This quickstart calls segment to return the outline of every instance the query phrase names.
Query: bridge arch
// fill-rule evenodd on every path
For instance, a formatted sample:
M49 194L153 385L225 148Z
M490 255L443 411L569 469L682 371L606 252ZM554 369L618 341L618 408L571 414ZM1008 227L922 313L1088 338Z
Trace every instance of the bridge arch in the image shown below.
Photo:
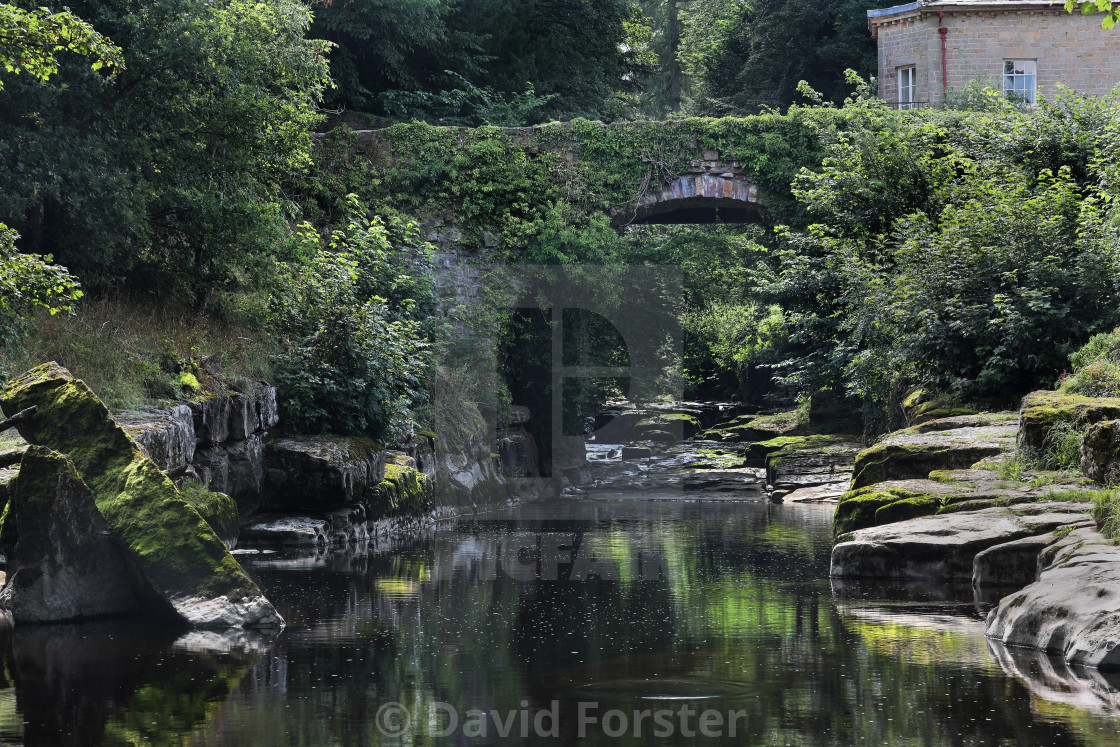
M618 227L635 223L672 223L761 222L765 217L765 204L760 195L757 184L746 175L737 160L721 161L718 152L709 150L703 152L703 159L692 161L687 173L646 191L630 206L612 211L612 224Z

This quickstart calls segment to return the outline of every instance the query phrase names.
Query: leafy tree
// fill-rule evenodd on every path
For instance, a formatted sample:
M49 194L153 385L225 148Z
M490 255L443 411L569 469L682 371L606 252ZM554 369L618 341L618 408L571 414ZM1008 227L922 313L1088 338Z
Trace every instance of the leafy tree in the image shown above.
M122 65L120 49L82 20L69 11L53 13L45 8L24 10L8 3L0 3L0 64L7 73L25 73L43 83L58 70L58 53L69 52L92 58L91 69L98 70L118 71ZM4 81L0 78L0 91Z
M286 203L279 185L288 173L309 163L310 129L319 116L315 105L327 83L326 43L304 39L311 13L297 0L221 0L114 0L82 3L73 9L120 45L125 67L109 80L74 60L60 60L55 85L45 86L26 76L6 76L6 94L0 104L0 217L23 234L22 248L41 253L48 250L92 287L128 281L141 287L180 293L203 305L213 291L240 283L269 270L271 257L287 238Z
M615 92L622 87L633 59L623 47L627 23L632 17L630 0L473 0L464 3L453 0L358 0L323 3L316 8L313 34L339 44L335 73L340 86L332 103L380 115L450 123L517 125L549 117L602 116Z
M818 222L805 231L786 233L780 277L762 294L782 304L788 315L790 355L780 372L785 383L807 392L825 386L846 389L863 399L866 420L874 430L896 426L897 401L908 386L923 385L960 401L1006 406L1029 388L1052 384L1065 365L1065 357L1093 334L1118 322L1116 278L1120 257L1104 204L1093 189L1107 162L1116 104L1068 95L1033 112L1007 107L988 112L894 112L866 94L844 107L843 126L827 134L829 156L818 170L803 172L794 190Z
M351 197L349 218L342 228L334 230L322 246L311 228L304 226L305 255L300 262L284 264L271 301L271 318L281 351L274 358L279 400L285 422L300 432L311 433L327 431L386 439L402 434L412 409L423 400L429 364L430 319L433 309L430 245L420 239L417 224L397 219L387 221L367 217L365 207Z
M1067 11L1071 13L1079 9L1082 14L1102 13L1102 28L1107 29L1112 29L1120 19L1120 7L1114 6L1111 0L1066 0L1064 6Z
M799 100L797 84L804 79L828 101L840 102L849 90L842 71L851 68L865 76L874 75L877 63L875 43L867 31L866 10L891 4L865 0L828 0L811 4L796 0L696 0L690 7L680 54L693 80L693 111L708 115L756 114L767 108L783 108Z
M26 330L30 315L37 309L45 309L52 314L73 311L73 303L82 296L79 284L63 267L53 264L51 255L42 256L19 253L15 246L18 234L0 222L0 348L16 342Z

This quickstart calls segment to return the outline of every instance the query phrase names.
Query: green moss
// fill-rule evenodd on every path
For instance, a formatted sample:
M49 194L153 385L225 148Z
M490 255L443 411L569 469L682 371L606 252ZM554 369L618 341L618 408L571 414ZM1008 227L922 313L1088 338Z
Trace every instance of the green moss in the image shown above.
M953 470L933 470L928 475L928 479L932 481L950 485L959 485L965 482L961 479L952 475Z
M235 500L226 494L209 491L198 481L188 480L179 489L184 500L195 509L220 538L226 541L236 539L238 534L240 514Z
M927 395L926 390L919 388L913 390L903 398L902 403L901 402L903 408L908 411L912 410L922 403Z
M968 467L979 459L1000 452L1000 446L996 443L988 444L963 441L959 447L943 444L888 442L875 445L859 453L856 458L852 488L860 488L888 480L909 479L925 479L933 470L950 470Z
M961 406L938 407L931 403L927 403L919 406L915 412L912 420L915 424L919 424L930 421L944 418L955 417L978 414L977 410Z
M40 444L68 455L94 495L95 503L111 528L135 556L148 579L167 595L225 594L231 598L260 594L258 589L231 556L220 539L194 508L188 505L169 478L146 456L110 415L107 409L86 385L55 364L45 364L12 381L0 394L0 406L10 414L34 405L39 408L35 416L19 425L21 435L31 443Z
M941 506L940 498L927 495L920 495L899 500L880 507L875 512L875 524L880 525L902 521L937 513Z
M1061 392L1041 391L1030 394L1024 398L1020 414L1020 428L1019 437L1020 447L1040 451L1044 449L1050 430L1059 423L1088 423L1120 417L1120 398L1094 398Z
M902 500L929 497L919 492L896 488L881 490L870 488L863 488L849 491L840 497L833 519L833 534L837 536L860 529L878 525L876 515L879 509Z
M434 485L428 476L407 465L403 465L391 460L385 466L384 480L371 490L371 507L376 514L370 517L375 519L395 515L420 515L432 509L434 496Z

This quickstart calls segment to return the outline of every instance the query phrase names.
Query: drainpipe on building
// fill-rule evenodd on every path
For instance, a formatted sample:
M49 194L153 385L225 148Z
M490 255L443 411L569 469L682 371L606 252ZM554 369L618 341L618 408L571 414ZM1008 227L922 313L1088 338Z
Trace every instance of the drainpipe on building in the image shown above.
M946 40L947 28L942 25L943 13L938 13L939 24L938 31L940 35L941 45L942 78L943 86L943 91L947 92L947 74L946 51ZM943 99L942 103L944 103L944 94Z

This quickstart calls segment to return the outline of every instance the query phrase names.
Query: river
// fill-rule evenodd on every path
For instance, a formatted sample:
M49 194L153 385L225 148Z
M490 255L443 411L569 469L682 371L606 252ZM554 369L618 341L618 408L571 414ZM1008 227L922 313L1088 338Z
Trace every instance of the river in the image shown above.
M443 522L424 535L388 551L307 556L261 553L240 556L289 623L279 639L224 652L211 641L118 622L12 628L2 632L3 679L0 683L0 742L18 744L125 744L316 745L557 743L610 744L688 744L699 742L769 745L1116 744L1116 679L1087 673L1097 690L1064 687L1046 656L993 650L982 635L984 609L963 589L834 588L828 579L831 505L776 505L756 500L657 500L654 494L599 493ZM1014 662L1027 677L1007 673L997 657Z

